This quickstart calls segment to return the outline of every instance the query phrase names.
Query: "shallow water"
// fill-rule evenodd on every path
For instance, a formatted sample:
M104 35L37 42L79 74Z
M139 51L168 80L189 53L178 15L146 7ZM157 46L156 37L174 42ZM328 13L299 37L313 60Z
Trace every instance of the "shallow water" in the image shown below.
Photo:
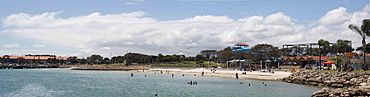
M130 77L130 73L121 71L75 71L64 69L32 69L16 70L0 70L0 96L3 97L154 97L155 93L162 97L307 97L320 88L286 83L278 81L239 80L235 79L212 77L206 77L186 75L184 77L180 75L176 75L173 79L170 74L145 74L148 76L144 78L144 73L134 73L134 77ZM187 82L191 80L198 82L198 85L188 85ZM262 82L266 83L267 86L263 85ZM239 84L239 82L243 82L243 84ZM251 83L251 87L247 85Z

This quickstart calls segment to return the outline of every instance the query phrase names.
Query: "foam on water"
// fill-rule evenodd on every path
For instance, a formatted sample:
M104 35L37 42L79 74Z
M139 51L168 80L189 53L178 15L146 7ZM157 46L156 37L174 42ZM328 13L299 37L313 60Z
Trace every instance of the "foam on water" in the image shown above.
M37 84L29 84L27 85L22 87L22 88L12 92L11 92L0 96L5 97L53 97L53 95L59 94L61 93L53 90L51 90L47 89L41 85Z

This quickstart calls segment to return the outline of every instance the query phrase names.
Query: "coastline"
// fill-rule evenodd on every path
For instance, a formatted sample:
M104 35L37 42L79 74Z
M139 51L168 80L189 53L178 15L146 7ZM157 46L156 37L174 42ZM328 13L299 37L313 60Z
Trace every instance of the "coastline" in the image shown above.
M282 79L283 82L299 84L323 87L320 91L315 92L311 97L334 97L339 96L343 97L364 96L370 96L370 77L369 79L370 73L368 72L347 72L327 71L303 71L292 74L291 76Z
M202 76L202 72L204 72L204 76L218 77L225 78L236 78L236 75L234 74L238 73L238 79L249 79L260 80L277 81L283 78L287 77L292 74L289 72L277 71L274 73L262 72L258 71L254 71L250 72L248 71L244 72L246 73L245 75L241 74L245 71L229 70L222 70L218 69L214 72L211 71L211 69L201 68L188 69L184 68L150 68L149 71L159 73L160 73L161 70L164 73L184 74L189 75Z

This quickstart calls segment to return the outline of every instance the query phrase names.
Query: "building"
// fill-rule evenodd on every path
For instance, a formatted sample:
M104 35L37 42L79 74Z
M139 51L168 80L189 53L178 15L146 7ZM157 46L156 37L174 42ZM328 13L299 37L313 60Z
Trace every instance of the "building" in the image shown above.
M302 67L304 67L308 65L318 65L320 61L320 56L283 56L282 61L285 62L281 65L294 65ZM321 56L321 62L331 61L331 58L327 56Z
M1 57L4 61L6 63L36 63L40 64L53 63L59 63L67 61L68 57L63 56L47 55L29 55L31 54L23 56L6 55L5 55Z
M213 58L217 57L217 50L202 50L200 53L201 56L202 54L202 57L209 58Z

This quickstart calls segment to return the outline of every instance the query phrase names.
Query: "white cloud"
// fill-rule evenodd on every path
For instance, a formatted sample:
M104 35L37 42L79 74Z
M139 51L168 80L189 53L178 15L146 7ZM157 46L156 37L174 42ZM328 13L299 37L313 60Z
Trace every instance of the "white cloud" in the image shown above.
M42 44L34 44L33 47L40 48L46 47L46 45Z
M12 44L6 44L1 47L8 48L17 48L21 46L18 44L14 43Z
M130 1L123 3L126 5L136 5L141 2L144 2L144 0L128 0Z
M205 15L201 16L195 16L195 17L182 20L175 21L178 22L231 22L234 20L232 19L231 19L226 16L216 16L208 15Z
M341 7L338 8L333 10L332 10L327 13L322 17L321 18L319 21L320 24L323 25L337 24L341 24L345 22L346 21L350 20L350 15L346 10L348 9Z
M368 11L366 8L362 10L351 13L340 7L329 12L316 22L318 24L311 28L308 28L301 24L294 23L291 17L279 12L265 16L251 16L235 20L225 16L201 15L183 19L175 20L159 21L153 18L145 16L145 13L140 11L136 12L116 14L102 14L97 12L88 15L65 18L57 17L62 13L50 12L34 15L23 13L9 15L3 21L5 28L4 32L10 35L14 35L33 40L41 44L55 45L78 50L80 55L99 54L109 55L110 51L114 54L123 54L127 52L137 52L153 54L162 53L169 54L173 54L181 52L188 52L193 55L204 49L220 49L238 42L243 41L253 45L259 43L267 43L279 46L284 43L301 42L317 42L317 40L322 38L332 41L339 39L351 39L355 44L360 42L356 34L347 29L349 23L360 24L363 18L369 18ZM335 16L343 16L350 18L337 21L326 17L338 18Z
M266 22L267 24L280 25L288 25L292 24L291 18L290 17L285 15L281 12L280 12L273 14L266 17Z
M137 5L137 3L133 2L126 2L123 4L128 5Z

